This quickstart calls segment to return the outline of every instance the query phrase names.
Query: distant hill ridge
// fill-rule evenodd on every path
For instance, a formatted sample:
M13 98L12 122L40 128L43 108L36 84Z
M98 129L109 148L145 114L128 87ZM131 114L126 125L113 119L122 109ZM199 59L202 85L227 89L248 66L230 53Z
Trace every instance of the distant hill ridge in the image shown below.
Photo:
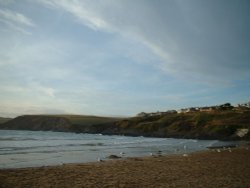
M24 116L19 116L15 118L3 123L0 125L0 129L19 130L30 130L37 131L35 130L52 131L73 132L79 132L79 130L78 126L91 126L96 124L100 124L113 122L121 119L117 118L103 117L94 116L74 115L22 115Z
M2 130L3 129L18 130L31 130L35 131L39 130L50 131L69 131L71 124L71 123L68 119L61 117L57 117L41 115L23 115L25 116L20 116L13 119L1 125Z
M71 132L86 133L98 133L112 135L146 136L151 137L165 137L182 138L205 139L234 140L250 140L250 110L245 109L241 111L223 110L216 110L208 112L169 113L150 116L143 116L128 118L117 118L92 116L70 115L26 115L15 118L4 123L0 124L0 129L23 130L34 130Z

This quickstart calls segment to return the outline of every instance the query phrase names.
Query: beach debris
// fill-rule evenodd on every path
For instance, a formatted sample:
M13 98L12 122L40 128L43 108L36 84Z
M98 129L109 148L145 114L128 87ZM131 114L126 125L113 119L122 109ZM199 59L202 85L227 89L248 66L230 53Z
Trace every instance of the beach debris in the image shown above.
M107 158L112 159L118 159L122 157L115 155L111 155Z
M160 157L162 156L162 151L160 149L157 153L157 156Z

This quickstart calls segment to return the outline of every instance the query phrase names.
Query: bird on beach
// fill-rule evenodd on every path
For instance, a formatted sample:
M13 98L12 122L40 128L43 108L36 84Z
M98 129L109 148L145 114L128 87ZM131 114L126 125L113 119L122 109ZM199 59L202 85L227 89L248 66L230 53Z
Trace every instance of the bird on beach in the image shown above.
M126 154L124 152L120 152L120 155L123 156Z
M220 149L217 149L218 154L220 151L221 153Z
M187 146L185 145L183 147L185 151L187 148Z
M99 162L104 162L99 156L97 160Z

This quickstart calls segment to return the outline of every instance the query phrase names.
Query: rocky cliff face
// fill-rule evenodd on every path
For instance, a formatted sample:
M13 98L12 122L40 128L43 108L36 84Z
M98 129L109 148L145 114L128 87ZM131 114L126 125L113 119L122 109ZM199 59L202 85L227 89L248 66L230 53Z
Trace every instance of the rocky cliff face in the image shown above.
M32 116L27 115L25 116L20 116L1 125L1 129L18 130L31 130L35 131L39 130L48 131L66 131L66 132L71 130L71 123L68 119L60 117L40 116L36 116L32 115Z

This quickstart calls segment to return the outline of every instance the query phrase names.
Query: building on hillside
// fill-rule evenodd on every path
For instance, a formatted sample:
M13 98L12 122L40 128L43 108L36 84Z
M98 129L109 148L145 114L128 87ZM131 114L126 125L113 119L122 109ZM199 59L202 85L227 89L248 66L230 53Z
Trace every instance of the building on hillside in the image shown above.
M178 112L175 110L169 110L164 113L166 114L176 114Z
M239 104L238 103L238 107L243 107L250 108L250 102L245 103Z
M190 108L181 109L177 112L180 113L196 112L199 111L198 108L192 107Z
M143 112L139 113L135 116L140 117L147 117L149 115L147 113Z

